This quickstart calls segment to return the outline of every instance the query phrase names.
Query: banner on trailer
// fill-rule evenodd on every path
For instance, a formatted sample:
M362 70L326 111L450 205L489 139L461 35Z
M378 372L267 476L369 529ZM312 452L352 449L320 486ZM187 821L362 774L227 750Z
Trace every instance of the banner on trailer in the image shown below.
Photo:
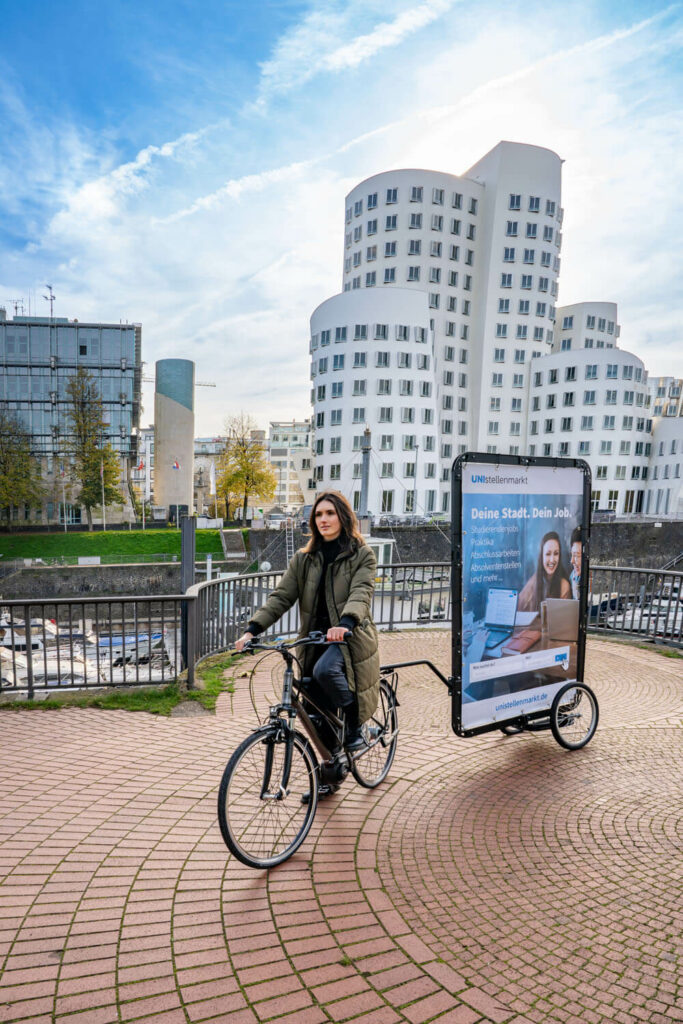
M453 578L454 584L453 655L453 728L461 735L496 727L511 719L547 711L561 686L583 676L590 488L590 470L583 461L486 456L466 452L453 466Z

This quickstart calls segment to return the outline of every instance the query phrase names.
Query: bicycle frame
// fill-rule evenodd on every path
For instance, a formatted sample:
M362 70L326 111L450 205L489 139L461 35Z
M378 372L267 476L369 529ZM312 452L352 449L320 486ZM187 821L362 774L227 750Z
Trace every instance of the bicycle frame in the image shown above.
M263 800L283 799L287 792L292 762L294 723L296 717L300 719L315 748L324 762L332 762L337 755L326 746L305 709L297 691L295 691L294 664L297 660L289 647L308 646L323 642L323 638L312 634L311 638L286 645L282 643L275 645L251 644L245 650L275 651L282 656L286 664L283 681L281 701L271 707L268 722L261 727L262 731L269 731L275 723L279 729L277 737L267 744L263 779L260 796ZM306 699L327 721L338 734L342 745L344 737L345 723L342 718L319 705L311 695L306 694ZM274 742L284 742L286 746L281 779L277 791L271 790L271 778L274 759Z

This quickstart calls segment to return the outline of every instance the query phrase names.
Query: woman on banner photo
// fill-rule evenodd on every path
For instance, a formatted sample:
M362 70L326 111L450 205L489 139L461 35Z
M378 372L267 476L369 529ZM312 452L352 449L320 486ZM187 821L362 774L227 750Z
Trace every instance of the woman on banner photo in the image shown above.
M570 580L563 563L561 541L557 531L550 531L544 535L541 541L536 570L526 583L519 594L518 611L540 611L542 601L548 598L572 599L572 590Z

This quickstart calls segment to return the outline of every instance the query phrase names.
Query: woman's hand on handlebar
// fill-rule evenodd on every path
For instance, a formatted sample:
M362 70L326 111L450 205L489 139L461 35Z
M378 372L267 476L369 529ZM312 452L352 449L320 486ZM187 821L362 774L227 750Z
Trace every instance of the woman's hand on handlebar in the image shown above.
M253 635L249 632L245 632L242 636L235 641L235 650L241 652L246 644L253 639Z
M337 626L329 628L326 635L326 642L342 642L351 632L346 626Z

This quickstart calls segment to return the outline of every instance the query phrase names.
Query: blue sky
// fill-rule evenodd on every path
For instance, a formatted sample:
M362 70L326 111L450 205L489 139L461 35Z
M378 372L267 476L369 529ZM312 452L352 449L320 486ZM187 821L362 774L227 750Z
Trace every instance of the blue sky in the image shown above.
M269 418L308 414L308 317L317 304L340 289L344 195L359 179L394 166L423 166L461 173L502 138L548 146L562 156L565 217L560 303L601 299L618 301L623 347L641 356L652 373L683 375L681 333L682 5L542 0L389 0L239 3L179 0L0 1L4 44L0 56L0 302L22 297L45 313L44 284L53 283L59 315L84 319L141 321L149 374L157 357L194 357L199 379L215 380L217 389L198 391L197 432L218 433L226 416L245 408L265 426ZM151 389L146 389L144 423L152 417Z

